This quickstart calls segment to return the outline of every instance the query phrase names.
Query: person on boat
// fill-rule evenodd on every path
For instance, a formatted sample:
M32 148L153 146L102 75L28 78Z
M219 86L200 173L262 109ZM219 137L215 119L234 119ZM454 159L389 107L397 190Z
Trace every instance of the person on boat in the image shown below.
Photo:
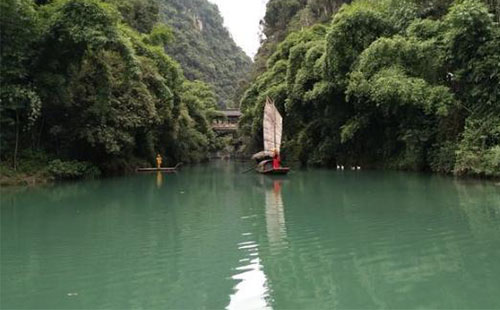
M156 157L157 168L160 169L162 164L162 158L160 154L158 153Z
M273 160L272 158L273 169L279 169L280 167L280 162L281 162L279 154L277 150L274 150L273 153Z

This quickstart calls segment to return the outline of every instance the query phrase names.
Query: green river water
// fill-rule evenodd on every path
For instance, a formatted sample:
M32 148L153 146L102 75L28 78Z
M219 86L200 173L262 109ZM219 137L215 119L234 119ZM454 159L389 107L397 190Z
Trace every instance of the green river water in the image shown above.
M0 308L5 309L272 309L500 309L500 184L412 173L371 171L298 170L283 178L277 179L251 173L241 174L249 164L229 162L215 162L210 164L188 167L176 175L149 174L20 190L3 189L1 193L1 267Z

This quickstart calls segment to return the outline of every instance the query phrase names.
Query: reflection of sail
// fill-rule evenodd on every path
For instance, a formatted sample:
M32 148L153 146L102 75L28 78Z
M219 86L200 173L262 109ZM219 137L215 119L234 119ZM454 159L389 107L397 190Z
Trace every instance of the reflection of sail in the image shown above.
M282 133L282 118L280 114L276 108L273 101L268 98L267 97L264 112L263 124L264 140L264 151L268 152L272 152L275 150L279 152L281 143Z
M282 198L281 193L281 187L282 185L280 181L274 179L273 184L273 189L266 191L266 225L268 238L271 248L281 245L286 239L286 230L284 212L284 207Z

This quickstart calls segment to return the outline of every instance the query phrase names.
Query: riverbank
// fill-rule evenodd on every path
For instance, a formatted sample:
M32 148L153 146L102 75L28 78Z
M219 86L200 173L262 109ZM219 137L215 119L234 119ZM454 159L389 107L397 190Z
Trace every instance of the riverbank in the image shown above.
M0 165L0 187L13 186L32 186L45 184L53 182L54 178L49 174L46 168L38 170L25 171L15 170L2 163Z
M34 186L48 184L66 180L92 179L101 176L101 172L95 166L90 166L86 163L74 161L68 162L58 160L39 162L35 161L31 160L21 160L16 171L11 166L4 162L0 162L0 187L28 186ZM496 185L500 184L500 177L486 177L466 175L460 176L449 174L445 174L426 172L435 175L445 175L463 180L469 179L472 180L485 180L492 181ZM404 171L396 169L368 169L368 170L391 171ZM241 162L242 158L233 158L236 159ZM331 170L335 170L333 167Z
M61 180L69 180L90 179L98 177L101 175L100 169L90 163L72 160L73 161L65 161L58 159L54 159L42 152L27 155L27 156L18 160L15 170L12 162L6 161L0 162L0 187L15 186L32 186L50 183Z

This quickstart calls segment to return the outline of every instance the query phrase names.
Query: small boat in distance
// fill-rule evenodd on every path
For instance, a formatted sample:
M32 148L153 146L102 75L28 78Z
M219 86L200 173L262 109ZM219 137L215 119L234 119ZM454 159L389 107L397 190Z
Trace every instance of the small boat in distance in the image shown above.
M290 168L281 166L280 150L282 135L282 117L276 108L274 103L270 98L266 98L266 102L264 110L263 127L264 150L252 156L252 158L258 161L256 171L263 174L276 175L284 175L289 172Z
M182 163L178 163L177 165L173 167L157 168L138 168L137 167L136 172L143 172L148 173L155 172L174 173L176 173L181 165L182 165Z

